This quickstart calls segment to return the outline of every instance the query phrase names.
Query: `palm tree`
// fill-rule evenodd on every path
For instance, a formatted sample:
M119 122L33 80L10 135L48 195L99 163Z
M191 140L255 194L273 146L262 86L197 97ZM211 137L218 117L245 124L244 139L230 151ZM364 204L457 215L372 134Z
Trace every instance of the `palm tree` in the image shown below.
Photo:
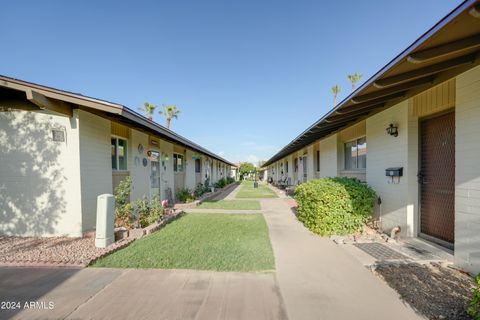
M333 86L331 90L332 90L333 96L333 107L337 106L336 105L336 101L337 97L341 90L341 87L338 85L334 85L336 86Z
M141 111L145 113L148 119L148 120L153 121L153 115L155 110L157 106L148 102L145 102L143 106L139 108L139 111Z
M178 118L178 114L181 112L177 107L176 105L163 105L163 111L160 112L160 114L166 118L166 128L169 129L170 127L170 125L171 119L175 118L176 119Z
M347 76L349 80L352 84L352 93L355 89L356 83L361 80L362 76L363 75L358 73L354 72L356 73Z

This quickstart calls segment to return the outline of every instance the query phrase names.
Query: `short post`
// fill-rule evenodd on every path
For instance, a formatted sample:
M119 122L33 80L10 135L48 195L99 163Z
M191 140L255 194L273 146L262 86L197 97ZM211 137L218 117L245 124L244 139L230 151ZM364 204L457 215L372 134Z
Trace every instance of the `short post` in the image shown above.
M96 233L95 246L99 248L104 248L113 243L114 241L114 234L115 212L115 199L113 195L109 194L102 194L97 197L97 210Z

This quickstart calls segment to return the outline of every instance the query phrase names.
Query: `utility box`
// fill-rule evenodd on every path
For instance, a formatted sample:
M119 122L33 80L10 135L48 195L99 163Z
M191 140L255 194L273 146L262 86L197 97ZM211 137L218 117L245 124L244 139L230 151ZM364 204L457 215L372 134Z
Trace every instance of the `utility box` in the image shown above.
M99 248L104 248L113 243L114 243L114 234L115 212L115 199L113 195L109 194L102 194L97 197L97 210L96 231L95 246Z

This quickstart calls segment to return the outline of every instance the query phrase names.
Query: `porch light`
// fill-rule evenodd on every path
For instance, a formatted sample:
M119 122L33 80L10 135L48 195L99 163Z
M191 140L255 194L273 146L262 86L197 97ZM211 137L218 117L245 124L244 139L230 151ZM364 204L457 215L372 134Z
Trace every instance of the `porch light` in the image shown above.
M386 128L387 133L392 136L397 137L398 135L398 126L395 125L391 123L388 128Z

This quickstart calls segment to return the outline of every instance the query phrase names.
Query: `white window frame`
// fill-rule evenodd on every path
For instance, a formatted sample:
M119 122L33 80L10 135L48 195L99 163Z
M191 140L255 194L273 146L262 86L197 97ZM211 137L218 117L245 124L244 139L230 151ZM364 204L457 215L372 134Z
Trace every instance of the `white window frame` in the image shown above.
M178 153L173 153L173 169L174 173L183 173L185 170L185 158L184 154ZM181 165L182 170L178 170L178 156L181 156L182 160L182 167ZM177 158L177 164L175 167L175 163L176 159L174 158Z
M115 139L116 140L115 144L116 150L115 158L116 162L116 169L112 167L112 170L121 172L124 171L128 171L128 163L129 165L128 156L129 146L129 142L127 138L115 135L111 135L111 139ZM124 169L119 169L120 167L118 152L118 141L121 140L125 141L125 152L126 168Z
M343 144L344 160L344 171L362 171L366 170L366 166L365 168L359 168L358 165L358 140L363 139L365 139L365 141L367 144L367 149L368 147L368 143L366 137L366 135L362 136L360 136L356 138L346 141L345 140ZM356 160L357 167L355 168L347 168L346 165L346 145L352 142L356 142L357 150L357 156L356 154L357 162ZM368 148L367 150L366 157L368 153Z

